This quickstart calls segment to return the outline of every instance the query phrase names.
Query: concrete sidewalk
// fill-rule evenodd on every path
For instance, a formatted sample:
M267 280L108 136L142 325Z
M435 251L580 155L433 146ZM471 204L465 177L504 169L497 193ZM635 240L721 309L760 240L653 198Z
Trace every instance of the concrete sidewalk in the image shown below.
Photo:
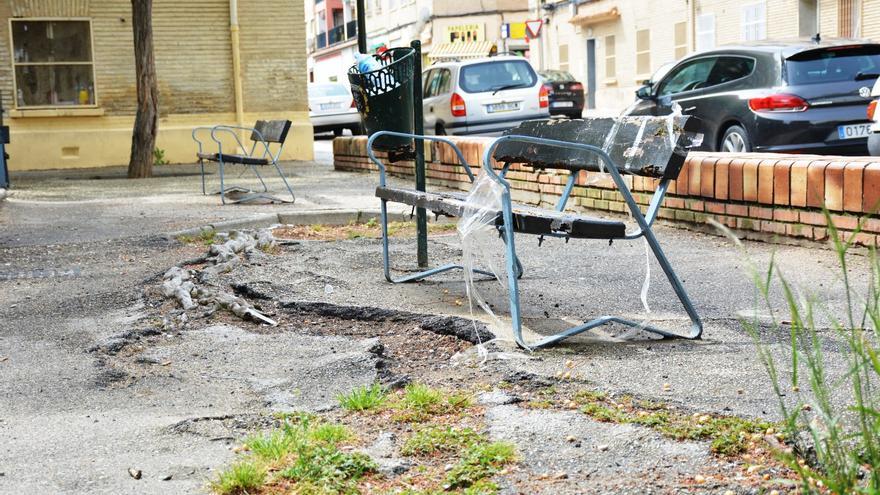
M304 162L286 162L282 166L297 196L296 204L239 204L223 206L217 194L202 195L198 164L157 166L151 179L129 180L124 167L28 172L17 172L8 198L0 207L0 246L96 241L178 231L213 224L233 226L273 224L273 216L294 213L340 211L378 211L378 201L373 194L377 177L364 174L334 172L330 163ZM249 171L239 176L242 168L230 167L227 171L227 184L240 184L256 189L260 184ZM282 198L283 186L279 178L266 174L268 188ZM207 186L209 192L219 189L219 178L214 165L210 165ZM15 229L19 225L30 225L28 229ZM398 207L392 211L403 212L408 208Z
M0 493L201 493L218 468L231 461L231 443L258 427L273 407L318 409L335 403L333 393L376 380L375 339L298 334L296 315L280 314L284 327L271 331L196 321L184 330L143 337L131 333L161 320L164 302L145 294L156 274L204 252L204 246L181 245L168 234L207 225L267 225L288 217L312 224L378 209L375 175L335 172L327 162L283 164L299 197L295 205L221 205L218 196L202 196L197 165L158 166L153 180L127 180L123 168L15 174L13 192L0 208L0 370ZM528 356L505 344L500 348L522 358L490 360L488 367L442 365L437 380L459 373L449 385L466 387L503 376L534 376L550 384L569 359L583 380L576 385L663 401L694 411L777 419L775 399L750 339L737 320L753 314L753 286L743 270L747 255L723 238L659 226L657 234L707 325L702 342L592 341L588 339ZM467 302L459 272L421 283L392 286L382 278L379 241L355 239L335 242L307 242L228 273L217 284L262 293L274 302L306 301L468 317ZM535 238L517 238L525 268L523 304L532 330L540 332L609 311L645 317L638 297L646 266L642 242L548 242L539 249ZM621 477L649 475L670 448L698 467L708 455L704 444L682 445L650 436L657 460L644 463L645 429L615 429L570 412L536 412L505 404L488 410L493 435L515 441L544 471L565 470L573 476L545 493L586 493L599 482L613 488ZM839 310L843 301L833 253L823 248L746 243L745 251L762 265L774 256L797 286L827 297L829 311ZM682 320L669 289L652 264L651 318L674 324ZM626 441L604 453L586 448L567 460L557 454L570 448L565 427L573 423L594 444L605 435ZM460 254L455 236L444 236L431 242L432 262L455 260ZM396 269L408 268L414 257L412 239L396 239L392 245ZM769 335L784 377L786 335ZM869 277L864 258L856 257L851 266L856 285ZM489 301L504 310L504 293L489 282L484 284ZM124 337L134 344L119 356L99 350ZM602 463L600 474L576 476L574 470L587 463ZM668 487L677 487L683 473L664 474ZM842 357L829 352L838 363L828 374L840 376ZM141 481L128 475L129 468L144 470ZM731 479L716 492L737 488L738 481ZM278 191L280 182L272 179L270 188Z

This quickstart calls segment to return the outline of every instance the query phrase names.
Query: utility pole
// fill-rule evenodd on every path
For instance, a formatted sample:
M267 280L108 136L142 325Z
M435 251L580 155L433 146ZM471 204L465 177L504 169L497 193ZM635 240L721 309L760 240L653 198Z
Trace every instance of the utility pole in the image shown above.
M365 0L356 0L357 16L357 29L358 51L363 54L367 54L367 39L365 15Z

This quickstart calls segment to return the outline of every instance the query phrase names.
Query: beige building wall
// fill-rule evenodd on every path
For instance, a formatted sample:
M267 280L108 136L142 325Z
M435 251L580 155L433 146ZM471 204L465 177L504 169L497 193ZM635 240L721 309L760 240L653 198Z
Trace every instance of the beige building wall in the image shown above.
M0 86L11 127L10 166L12 170L120 165L128 162L136 101L130 0L8 0L0 3ZM159 81L160 120L157 146L171 162L193 162L196 148L189 135L194 126L236 122L228 0L155 0L153 6L156 67ZM256 119L287 118L294 122L285 147L285 159L312 159L312 130L308 120L303 2L288 0L263 0L259 2L239 1L240 46L244 115L241 123L251 126ZM9 18L34 18L82 18L91 20L96 104L91 108L61 107L38 110L14 107Z

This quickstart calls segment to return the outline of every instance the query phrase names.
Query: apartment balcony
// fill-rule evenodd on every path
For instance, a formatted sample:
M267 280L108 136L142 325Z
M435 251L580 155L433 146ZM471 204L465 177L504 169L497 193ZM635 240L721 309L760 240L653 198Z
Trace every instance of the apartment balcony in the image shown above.
M327 39L327 34L328 33L325 32L317 34L316 39L316 49L318 49L319 50L328 46Z
M327 42L328 46L329 46L346 40L345 33L345 25L341 24L330 29L327 33Z
M346 39L351 39L357 37L357 20L352 20L346 24Z

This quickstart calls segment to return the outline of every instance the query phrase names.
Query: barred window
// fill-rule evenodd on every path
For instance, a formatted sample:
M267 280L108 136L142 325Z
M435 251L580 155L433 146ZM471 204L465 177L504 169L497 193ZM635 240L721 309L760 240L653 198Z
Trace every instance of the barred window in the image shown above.
M34 107L91 106L96 104L90 20L28 20L12 19L11 28L16 97L15 101L18 108Z

